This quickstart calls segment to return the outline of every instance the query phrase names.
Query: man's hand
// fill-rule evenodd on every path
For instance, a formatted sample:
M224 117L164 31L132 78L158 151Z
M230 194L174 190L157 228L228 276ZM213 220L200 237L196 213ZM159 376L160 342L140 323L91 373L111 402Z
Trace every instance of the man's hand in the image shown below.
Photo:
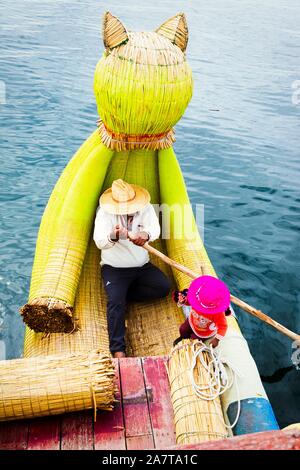
M115 242L119 240L124 240L128 238L128 230L124 228L124 227L120 225L116 225L112 232L110 234L110 239Z
M149 238L149 234L147 232L141 231L140 232L134 233L130 233L129 239L136 245L138 246L142 246L147 242Z
M209 344L212 345L213 348L216 348L219 344L219 339L215 338L213 338L210 342Z

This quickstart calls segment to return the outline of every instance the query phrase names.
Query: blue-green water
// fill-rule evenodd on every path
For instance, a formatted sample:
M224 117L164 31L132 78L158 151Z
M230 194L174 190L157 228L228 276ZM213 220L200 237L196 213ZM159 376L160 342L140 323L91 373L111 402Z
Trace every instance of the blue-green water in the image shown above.
M1 140L1 173L0 204L1 212L0 345L6 344L6 358L18 357L22 352L23 326L17 310L27 299L36 238L41 216L55 182L69 159L94 128L97 117L92 87L94 69L103 49L101 38L101 15L108 8L132 30L152 30L177 11L185 11L188 19L190 37L187 55L193 70L195 85L194 97L184 117L176 127L177 140L175 148L182 167L192 202L205 204L205 240L208 251L218 273L232 288L235 294L268 313L291 329L300 332L299 301L300 255L299 233L300 193L299 134L300 104L292 88L300 78L300 5L298 0L263 0L165 1L160 4L147 4L137 1L100 3L96 1L40 0L2 1L0 100ZM238 312L241 326L261 373L268 376L277 369L291 364L291 341L243 312ZM300 421L300 372L293 369L280 382L265 385L281 425Z

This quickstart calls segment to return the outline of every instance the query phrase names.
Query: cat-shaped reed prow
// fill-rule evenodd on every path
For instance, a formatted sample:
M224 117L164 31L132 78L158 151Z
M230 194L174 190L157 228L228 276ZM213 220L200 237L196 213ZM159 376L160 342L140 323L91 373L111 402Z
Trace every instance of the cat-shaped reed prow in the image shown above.
M115 150L122 150L140 148L158 149L170 147L175 140L173 127L182 116L191 98L193 85L191 69L186 61L185 52L188 40L188 31L185 15L180 13L166 21L154 32L134 32L128 31L121 21L110 13L106 11L103 22L103 38L105 51L96 68L94 86L98 110L100 116L99 129L102 141L107 146Z

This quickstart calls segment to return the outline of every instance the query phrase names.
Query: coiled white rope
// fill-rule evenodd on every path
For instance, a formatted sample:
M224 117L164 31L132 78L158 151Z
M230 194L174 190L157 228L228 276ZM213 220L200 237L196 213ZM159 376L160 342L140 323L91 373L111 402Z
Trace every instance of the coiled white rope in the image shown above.
M237 373L227 362L227 368L226 368L217 351L212 346L208 346L201 341L193 341L192 348L193 355L190 373L191 382L196 395L203 400L209 401L213 401L234 385L236 388L238 405L236 418L233 423L228 425L225 421L223 415L220 414L215 403L216 411L217 415L228 429L234 428L238 421L240 415L241 407L238 384L236 379ZM202 386L196 383L194 377L194 371L198 358L200 361L202 366L207 372L209 379L207 384ZM203 356L204 351L210 358L207 363Z

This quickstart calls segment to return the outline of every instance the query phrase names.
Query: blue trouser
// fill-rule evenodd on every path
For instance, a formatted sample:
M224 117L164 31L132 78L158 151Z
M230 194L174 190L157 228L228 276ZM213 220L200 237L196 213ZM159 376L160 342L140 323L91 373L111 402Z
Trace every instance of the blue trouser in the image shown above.
M170 282L166 276L154 265L149 262L142 267L118 268L107 265L102 265L102 277L106 293L108 298L107 307L107 313L108 329L111 353L118 352L125 352L125 314L127 301L134 301L138 302L161 298L168 295L170 288Z

